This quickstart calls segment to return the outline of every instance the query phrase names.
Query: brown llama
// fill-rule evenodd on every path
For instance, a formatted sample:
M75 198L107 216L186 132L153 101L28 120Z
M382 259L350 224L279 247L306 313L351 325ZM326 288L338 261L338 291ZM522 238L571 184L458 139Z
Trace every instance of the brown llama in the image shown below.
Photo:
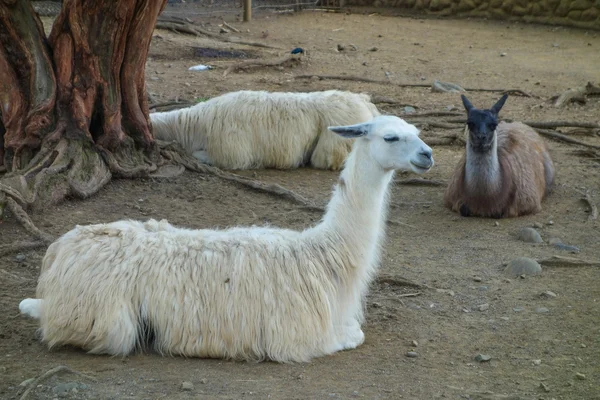
M506 93L490 110L476 109L465 96L460 95L468 115L466 130L467 136L466 151L459 162L446 190L444 200L446 206L465 217L473 216L497 218L512 217L538 213L541 209L541 202L549 192L554 180L555 172L551 158L543 139L530 127L521 123L498 122L498 115L508 96Z

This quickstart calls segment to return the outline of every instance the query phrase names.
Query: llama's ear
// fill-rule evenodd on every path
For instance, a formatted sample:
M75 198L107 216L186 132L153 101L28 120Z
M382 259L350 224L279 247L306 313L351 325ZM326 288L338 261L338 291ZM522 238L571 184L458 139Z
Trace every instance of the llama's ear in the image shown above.
M461 95L461 98L464 106L467 112L474 108L472 104L466 97L467 96Z
M353 125L343 126L332 126L328 127L329 130L336 133L341 136L347 138L355 138L367 135L371 130L372 126L372 122L367 122Z
M508 97L508 93L507 93L503 95L491 109L491 111L498 115L500 111Z

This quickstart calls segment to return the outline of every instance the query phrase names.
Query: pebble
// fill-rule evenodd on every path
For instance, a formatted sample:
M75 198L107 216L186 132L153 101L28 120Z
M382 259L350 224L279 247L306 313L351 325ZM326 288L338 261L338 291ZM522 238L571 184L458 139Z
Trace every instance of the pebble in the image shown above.
M6 373L7 371L7 367L3 366L1 367L0 368L0 373Z
M517 236L519 240L530 243L542 243L543 241L538 231L533 228L529 227L525 227L520 230Z
M482 285L477 288L481 291L486 291L488 290L488 286Z
M548 308L544 307L538 307L537 309L536 307L536 312L539 313L548 313L550 310Z
M540 264L536 261L530 258L524 257L519 257L509 262L503 273L514 276L529 275L536 275L541 274L542 270Z
M455 296L455 292L453 290L447 289L436 289L436 292L440 293L444 293L450 295L451 297Z
M551 291L546 291L542 293L541 292L540 296L550 298L556 298L557 296L558 295Z
M406 356L410 358L414 358L418 357L418 353L417 353L413 351L408 351L406 354Z
M523 307L516 307L512 309L514 310L512 311L517 312L521 312L525 310Z
M558 244L562 244L562 240L560 238L552 237L554 238L550 238L548 241L549 244L554 246Z
M415 347L418 347L418 341L414 340L410 343ZM581 346L586 346L584 345L583 345Z
M478 306L479 311L484 311L488 310L490 306L488 305L490 304L486 303Z
M550 392L550 388L545 383L541 382L539 386L542 389L546 392Z
M355 391L352 392L352 395L355 396L359 396L359 392L355 390Z
M432 92L443 92L456 93L463 92L466 90L460 86L454 83L448 82L443 82L435 79L432 85Z
M404 112L407 113L412 113L416 112L416 109L414 107L410 106L405 106L404 108Z
M15 260L18 262L24 262L26 258L27 257L23 254L18 254L15 256Z
M504 52L499 55L502 57L504 57L508 54Z
M193 383L188 381L183 381L181 385L181 389L184 391L191 391L195 388L194 387Z
M544 228L543 227L543 224L542 224L538 222L534 222L533 224L533 228L540 229Z
M377 47L373 47L368 50L372 52L378 51L378 48Z
M536 365L541 365L541 360L537 359L538 360L533 360L533 364Z
M501 224L497 221L495 221L494 224L495 227L499 227L500 225Z
M205 378L202 378L200 381L201 384L205 384L209 381Z
M482 354L477 354L474 359L479 362L485 362L490 361L492 357L488 355Z
M482 278L478 276L474 276L473 279L475 282L481 282L482 280Z
M581 344L581 348L586 348L587 346L585 344Z
M342 51L345 50L345 46L341 44L337 44L337 49L338 51Z
M68 382L62 383L57 385L52 388L52 392L59 397L67 397L69 393L76 393L80 390L77 389L86 389L88 385L81 384L77 382Z
M580 380L584 380L586 379L586 375L578 372L578 373L575 374L575 377Z

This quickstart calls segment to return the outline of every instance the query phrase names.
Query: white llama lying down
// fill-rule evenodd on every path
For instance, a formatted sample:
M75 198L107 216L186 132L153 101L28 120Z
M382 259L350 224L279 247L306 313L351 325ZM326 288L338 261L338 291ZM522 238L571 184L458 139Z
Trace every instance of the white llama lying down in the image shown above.
M380 114L368 95L334 90L329 91L304 93L253 91L240 91L225 94L188 108L166 112L150 114L154 134L157 139L177 141L192 155L205 163L226 169L276 168L281 169L296 168L310 163L314 168L339 170L351 150L352 142L341 138L327 130L328 125L349 125L365 122Z
M176 228L164 221L118 221L113 223L77 227L64 235L49 247L44 259L37 289L37 299L24 299L20 305L21 313L40 319L42 339L50 347L66 344L82 347L92 353L125 355L152 342L153 348L162 353L201 357L300 362L360 345L365 338L361 329L366 292L378 266L386 223L388 188L396 169L424 173L434 165L431 149L419 139L417 129L398 117L380 116L366 123L329 129L346 138L357 138L322 221L314 227L301 231L260 227L239 227L226 230L195 230Z

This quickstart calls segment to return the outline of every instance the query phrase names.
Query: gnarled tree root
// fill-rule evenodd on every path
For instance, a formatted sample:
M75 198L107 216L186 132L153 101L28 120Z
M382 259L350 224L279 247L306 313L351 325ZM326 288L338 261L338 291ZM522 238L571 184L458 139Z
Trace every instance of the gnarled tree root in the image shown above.
M5 207L9 210L28 232L45 244L52 242L54 237L36 228L25 209L39 210L62 201L65 197L87 198L96 193L114 177L138 177L145 176L157 170L157 165L146 157L141 150L128 149L131 145L124 144L118 152L110 152L94 145L86 140L64 138L55 143L46 142L38 154L32 159L27 168L8 173L0 181L0 221ZM37 246L26 245L30 248Z
M205 173L213 175L225 180L234 182L257 191L285 198L294 202L302 206L307 209L322 211L324 209L315 205L304 197L285 188L277 184L268 184L254 180L238 175L224 171L216 167L203 164L193 157L187 154L180 146L175 143L160 142L161 152L162 156L176 164L179 164L192 171Z
M48 244L47 242L37 240L39 241L21 241L8 244L0 246L0 257L10 254L15 253L31 250L47 246Z

